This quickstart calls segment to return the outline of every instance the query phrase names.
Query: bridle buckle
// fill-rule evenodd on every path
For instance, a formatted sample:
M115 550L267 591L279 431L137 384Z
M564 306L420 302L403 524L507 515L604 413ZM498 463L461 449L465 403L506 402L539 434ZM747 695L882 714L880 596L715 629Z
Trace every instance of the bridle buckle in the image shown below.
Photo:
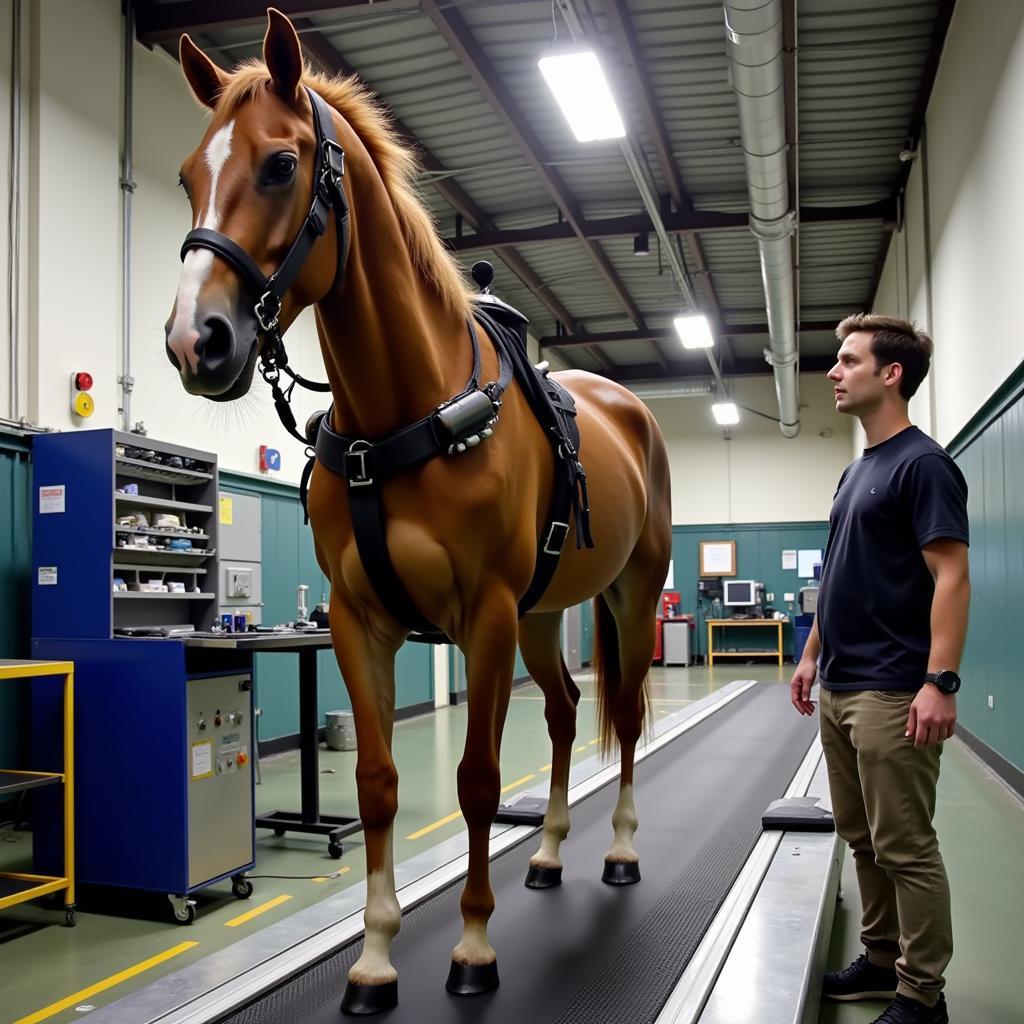
M254 308L254 313L261 328L266 332L270 332L278 326L280 313L282 308L282 300L268 290L259 299ZM268 300L274 303L273 311L268 312L267 306Z

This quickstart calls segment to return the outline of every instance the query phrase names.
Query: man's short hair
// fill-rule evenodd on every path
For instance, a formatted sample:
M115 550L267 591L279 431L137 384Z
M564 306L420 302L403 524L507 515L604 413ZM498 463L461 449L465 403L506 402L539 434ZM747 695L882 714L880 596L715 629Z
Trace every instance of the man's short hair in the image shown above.
M872 332L870 350L876 361L876 368L899 362L903 371L899 387L901 397L908 401L917 391L928 372L933 351L933 342L930 336L911 321L886 315L870 313L861 313L848 316L839 323L835 333L841 342L856 331Z

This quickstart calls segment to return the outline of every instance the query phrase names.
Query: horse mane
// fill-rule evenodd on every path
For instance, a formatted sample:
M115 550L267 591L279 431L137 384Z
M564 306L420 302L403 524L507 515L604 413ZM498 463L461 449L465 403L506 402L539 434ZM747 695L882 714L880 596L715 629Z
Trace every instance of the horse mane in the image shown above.
M315 91L348 122L367 150L382 179L393 206L413 262L442 301L451 311L465 318L470 316L469 292L455 258L440 242L433 219L418 192L416 178L419 165L415 151L401 142L387 115L369 89L354 76L329 78L305 64L301 82ZM234 110L244 102L260 98L270 90L271 81L268 69L262 61L252 58L237 66L218 97L218 109Z

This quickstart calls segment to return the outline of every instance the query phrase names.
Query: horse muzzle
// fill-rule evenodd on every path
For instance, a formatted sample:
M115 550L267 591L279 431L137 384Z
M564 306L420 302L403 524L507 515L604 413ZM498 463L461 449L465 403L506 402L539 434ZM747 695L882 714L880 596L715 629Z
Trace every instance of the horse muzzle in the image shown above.
M244 325L239 325L223 313L212 313L204 318L194 337L184 340L173 337L169 328L166 334L165 350L171 363L178 370L183 386L188 393L205 397L214 401L229 401L243 396L250 388L259 348L255 320L248 316Z

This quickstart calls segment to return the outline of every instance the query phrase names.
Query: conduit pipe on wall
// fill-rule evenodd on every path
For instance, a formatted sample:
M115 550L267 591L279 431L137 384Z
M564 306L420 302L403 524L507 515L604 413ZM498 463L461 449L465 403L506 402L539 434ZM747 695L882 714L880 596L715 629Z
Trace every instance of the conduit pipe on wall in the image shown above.
M133 66L135 26L134 2L126 0L124 7L124 58L123 63L124 85L121 174L119 183L122 197L122 262L121 285L122 299L121 370L118 380L121 390L121 429L126 432L131 431L131 398L134 382L131 372L131 300L132 278L131 253L132 201L136 185L133 179Z
M12 0L10 41L11 47L10 78L10 166L9 171L7 271L9 362L9 387L8 414L12 422L20 419L20 261L21 149L22 119L21 102L22 0Z
M765 357L773 367L781 431L785 437L795 437L800 429L797 393L797 350L795 330L795 284L790 240L796 226L795 212L789 209L789 186L786 159L785 105L783 54L783 13L781 0L725 0L724 9L730 72L738 105L750 204L750 227L758 243L770 338Z

